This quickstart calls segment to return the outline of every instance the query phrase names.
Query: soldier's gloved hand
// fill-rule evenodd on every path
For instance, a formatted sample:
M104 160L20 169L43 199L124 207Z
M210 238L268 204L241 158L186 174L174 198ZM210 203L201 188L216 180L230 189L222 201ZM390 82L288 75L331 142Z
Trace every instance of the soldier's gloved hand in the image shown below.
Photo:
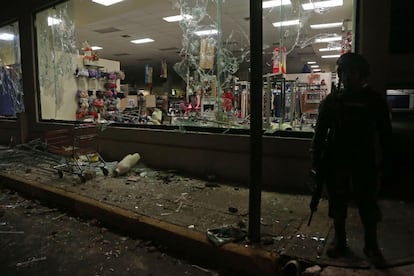
M311 177L316 177L318 174L318 169L314 168L312 168L309 173Z
M392 185L393 180L392 163L393 162L387 161L383 162L382 161L380 168L379 166L378 175L380 180L380 184L383 185Z
M312 170L316 171L314 172L319 172L321 167L321 159L318 154L314 153L312 157Z
M315 178L319 175L320 171L320 166L321 165L317 164L314 163L309 172L310 177Z

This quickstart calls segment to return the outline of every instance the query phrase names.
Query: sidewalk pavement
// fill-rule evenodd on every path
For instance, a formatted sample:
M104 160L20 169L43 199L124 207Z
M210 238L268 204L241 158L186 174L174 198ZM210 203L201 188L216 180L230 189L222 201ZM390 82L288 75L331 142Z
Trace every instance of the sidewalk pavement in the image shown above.
M248 210L249 194L246 188L214 180L212 175L206 180L192 178L171 170L160 171L148 168L141 162L126 175L121 177L105 176L98 170L93 173L91 178L83 184L76 174L65 174L61 179L50 167L50 163L43 163L33 155L16 159L4 157L17 150L6 149L1 151L8 154L0 156L0 184L6 187L59 206L80 216L93 217L103 222L115 230L160 242L168 246L169 250L193 261L212 268L225 267L234 271L239 275L276 275L282 273L283 267L289 260L296 260L302 272L318 264L320 275L414 275L414 203L381 199L380 204L383 214L383 220L379 227L380 245L389 266L381 270L373 268L362 253L363 241L362 229L357 211L354 206L350 206L347 224L348 242L351 249L351 256L347 258L335 259L328 258L325 253L327 243L332 239L333 233L331 221L327 218L327 201L322 199L309 227L308 225L310 195L293 195L263 191L261 206L261 242L252 244L244 240L227 243L221 246L215 246L206 234L208 229L221 229L225 226L245 227L248 223ZM115 165L107 162L108 167Z

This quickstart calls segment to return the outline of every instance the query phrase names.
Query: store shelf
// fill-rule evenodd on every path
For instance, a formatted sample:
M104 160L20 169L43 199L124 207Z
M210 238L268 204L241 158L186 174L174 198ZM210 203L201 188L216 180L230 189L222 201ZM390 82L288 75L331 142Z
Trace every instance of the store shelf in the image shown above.
M99 60L97 61L93 61L85 59L83 61L83 65L85 66L99 68L103 68L105 67L99 64Z
M317 103L318 104L322 101L320 100L306 100L306 103L312 104L316 104Z
M323 86L316 84L301 83L297 86L299 90L301 98L301 106L302 114L304 114L307 119L312 121L315 120L318 114L318 109L321 102L326 95L326 90Z

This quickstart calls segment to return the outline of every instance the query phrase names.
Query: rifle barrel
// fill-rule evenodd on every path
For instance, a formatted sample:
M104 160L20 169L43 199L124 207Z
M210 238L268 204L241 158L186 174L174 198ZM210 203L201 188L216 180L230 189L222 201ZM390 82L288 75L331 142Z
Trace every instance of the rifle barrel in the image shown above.
M310 226L314 212L315 211L311 211L311 212L308 222L307 226Z

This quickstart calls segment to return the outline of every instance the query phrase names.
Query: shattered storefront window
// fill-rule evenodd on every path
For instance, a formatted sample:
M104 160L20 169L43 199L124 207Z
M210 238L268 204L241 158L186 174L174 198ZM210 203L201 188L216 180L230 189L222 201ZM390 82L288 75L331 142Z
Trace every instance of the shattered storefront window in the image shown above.
M20 113L24 112L23 89L21 68L20 45L18 27L18 23L16 22L0 28L0 117L11 118L15 118L17 113Z
M41 12L36 15L37 50L38 52L38 71L40 91L41 119L75 119L63 116L63 110L74 105L73 99L76 90L71 93L68 91L71 87L67 85L73 78L73 60L76 55L75 38L75 26L73 20L72 7L71 2L67 2Z
M182 31L182 46L180 54L181 60L174 65L174 69L186 83L185 101L187 104L184 116L176 120L176 124L194 124L204 126L215 126L229 128L247 127L247 113L245 109L242 116L241 91L234 91L240 79L238 75L241 66L248 68L250 54L249 37L249 25L245 18L249 16L248 1L215 0L193 1L177 0L176 7L180 10L180 14L183 18L180 22L180 27ZM225 16L236 7L240 11L239 18ZM243 98L247 102L247 97ZM248 77L246 73L244 78Z
M335 61L339 54L352 50L352 26L353 28L352 0L338 1L330 1L333 3L310 2L303 0L285 0L281 1L263 1L263 27L263 125L268 134L280 130L313 131L320 102L330 91L332 81L331 72L335 72ZM180 11L182 18L180 25L182 31L181 60L174 64L174 69L186 83L184 115L176 118L175 123L179 125L192 125L231 128L249 128L250 102L250 68L251 64L250 55L250 22L249 1L217 0L177 0L175 5ZM307 62L315 62L317 65L308 65Z
M333 1L283 0L285 1L263 1L263 58L264 62L263 73L263 117L265 130L270 133L280 130L291 130L313 132L318 114L318 108L324 97L330 93L332 84L336 81L334 72L336 71L335 64L336 60L341 54L352 50L353 26L353 9L351 0Z
M335 71L335 59L324 59L322 55L335 56L352 49L353 25L352 0L334 1L337 6L326 7L319 2L310 2L303 0L262 1L263 9L263 91L250 91L250 68L257 61L251 60L250 45L250 2L237 0L185 0L123 1L110 6L103 6L91 1L71 0L36 14L36 27L40 92L41 118L71 121L95 121L106 125L117 124L126 124L140 127L144 125L173 125L175 129L191 129L186 126L221 128L225 134L232 129L250 129L250 93L262 93L263 127L270 133L281 130L313 131L319 102L330 90L333 79L330 73ZM310 60L319 64L307 65ZM331 23L322 28L321 23Z

